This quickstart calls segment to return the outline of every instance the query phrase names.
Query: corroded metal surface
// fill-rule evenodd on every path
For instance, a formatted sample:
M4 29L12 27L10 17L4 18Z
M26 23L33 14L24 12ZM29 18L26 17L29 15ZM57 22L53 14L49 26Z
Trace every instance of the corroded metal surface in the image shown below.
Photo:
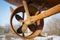
M36 33L37 32L38 32L38 30L42 30L44 23L43 23L43 19L40 20L41 25L34 25L34 24L28 25L28 27L34 33L34 32ZM37 12L37 9L34 7L30 5L29 5L28 9L29 9L29 12L30 12L30 16L32 16L35 15L36 12ZM24 11L23 6L20 7L16 9L12 15L14 15L17 14L18 12L23 12L24 13L25 11ZM22 20L19 17L21 16L16 16L16 19L19 21L19 20ZM21 31L21 27L20 30L18 29L19 33L21 33L22 31ZM40 29L39 29L40 26ZM35 32L35 31L37 31ZM22 9L23 9L23 10ZM33 13L33 14L32 14ZM19 18L19 19L18 19ZM31 34L32 35L32 34ZM32 37L32 36L31 37Z
M55 5L60 4L60 0L26 0L27 2L32 4L39 5L39 6L44 3L46 2L46 5L44 6L48 5L46 6L51 7ZM9 3L14 5L19 6L22 4L22 0L4 0L8 2L9 2Z
M4 0L12 4L17 6L19 8L17 8L13 11L12 7L11 9L10 9L12 13L11 16L10 21L10 25L12 29L12 33L13 32L18 36L24 38L33 38L39 35L39 33L40 35L43 28L44 22L43 18L50 16L58 12L60 12L60 1L58 0L17 0L19 1L15 0ZM17 21L21 22L19 21L23 22L23 25L16 31L18 32L15 31L12 24L12 20L14 16L16 16L14 17L18 20ZM24 33L27 28L28 27L33 33L31 35L27 36L22 36L17 33ZM24 20L25 19L16 14L20 12L23 12L23 15L25 11L26 12L27 18L28 19ZM46 11L44 12L40 14L39 14L42 10ZM56 5L56 6L55 7L55 5ZM53 6L54 6L54 7L53 8ZM52 8L51 9L51 7L52 7ZM49 14L48 15L48 13L49 13Z
M57 13L58 12L60 12L60 4L58 5L57 5L47 10L41 14L35 16L31 16L30 20L25 21L27 20L25 20L24 23L27 24L25 22L31 22L31 24L34 20L36 23L36 20L42 19L49 16ZM13 32L18 36L24 38L33 38L40 34L42 30L41 31L41 27L38 26L37 30L31 35L29 36L24 37L26 36L21 36L16 33L13 27L12 22L13 17L17 12L17 10L16 10L11 14L10 23L11 27ZM27 27L26 25L25 28ZM49 15L48 13L49 11ZM29 25L28 23L27 25ZM18 11L19 11L19 10L18 9ZM42 23L43 23L43 22L42 21Z

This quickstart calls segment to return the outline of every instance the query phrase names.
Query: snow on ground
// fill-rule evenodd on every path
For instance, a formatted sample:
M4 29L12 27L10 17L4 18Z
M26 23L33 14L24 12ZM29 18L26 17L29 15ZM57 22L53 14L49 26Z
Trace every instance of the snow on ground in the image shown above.
M33 39L30 40L60 40L60 36L48 36L46 37L37 37ZM5 37L5 35L0 35L0 40L7 40ZM16 38L12 37L8 40L24 40L20 38ZM28 38L28 40L29 40L29 39Z

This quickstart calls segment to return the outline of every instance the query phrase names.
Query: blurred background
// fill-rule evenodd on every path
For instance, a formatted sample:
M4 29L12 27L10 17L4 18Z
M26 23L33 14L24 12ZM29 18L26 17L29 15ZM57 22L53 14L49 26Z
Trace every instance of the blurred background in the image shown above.
M5 38L8 37L5 35L8 35L9 36L11 32L12 34L10 27L10 22L9 24L10 20L10 14L11 16L10 7L12 7L14 9L18 8L17 7L12 5L8 3L3 0L0 0L0 40L6 40L4 39ZM52 16L48 17L44 19L44 27L42 33L42 35L47 36L60 36L60 13L59 13L57 14L56 14ZM15 18L14 19L13 24L16 30L20 25L22 24L18 22L17 22ZM14 38L16 39L12 38L11 39L12 40L20 40L18 39L22 40L19 38ZM36 38L38 39L34 39L37 40L40 38ZM46 37L45 39L47 40ZM8 39L6 39L7 40L10 40ZM20 15L22 15L21 13ZM3 39L1 39L2 37ZM31 40L33 40L32 38ZM17 28L17 26L18 26L18 27ZM42 40L43 40L44 39L42 39ZM55 39L54 38L54 40L55 40ZM59 40L60 40L60 39L59 38ZM5 36L6 36L6 37L5 37ZM40 39L40 40L41 40L41 39Z

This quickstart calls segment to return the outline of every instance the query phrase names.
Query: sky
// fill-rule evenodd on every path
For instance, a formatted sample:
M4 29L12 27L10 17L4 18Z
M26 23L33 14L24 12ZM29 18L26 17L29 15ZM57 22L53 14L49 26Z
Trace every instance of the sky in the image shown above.
M3 0L0 0L0 25L4 25L9 24L10 20L10 14L11 14L10 10L10 6L14 7L12 8L16 8L16 7L8 3ZM60 13L56 15L54 15L54 17L59 18L60 18ZM14 22L16 23L15 20Z
M12 8L16 8L16 7L8 3L3 0L0 0L0 25L4 25L9 24L10 18L10 14L11 14L10 10L10 6L14 7Z

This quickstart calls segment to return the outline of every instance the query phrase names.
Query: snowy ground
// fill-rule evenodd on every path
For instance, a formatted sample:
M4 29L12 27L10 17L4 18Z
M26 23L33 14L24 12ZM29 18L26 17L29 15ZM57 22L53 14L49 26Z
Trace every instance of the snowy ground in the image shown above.
M60 40L60 36L47 36L47 37L37 37L33 39L30 39L30 40ZM11 38L8 37L8 38L5 37L5 35L0 35L0 40L24 40L20 38L14 38L14 37L11 37ZM29 40L29 39L26 39L26 40ZM8 39L9 38L9 39Z

